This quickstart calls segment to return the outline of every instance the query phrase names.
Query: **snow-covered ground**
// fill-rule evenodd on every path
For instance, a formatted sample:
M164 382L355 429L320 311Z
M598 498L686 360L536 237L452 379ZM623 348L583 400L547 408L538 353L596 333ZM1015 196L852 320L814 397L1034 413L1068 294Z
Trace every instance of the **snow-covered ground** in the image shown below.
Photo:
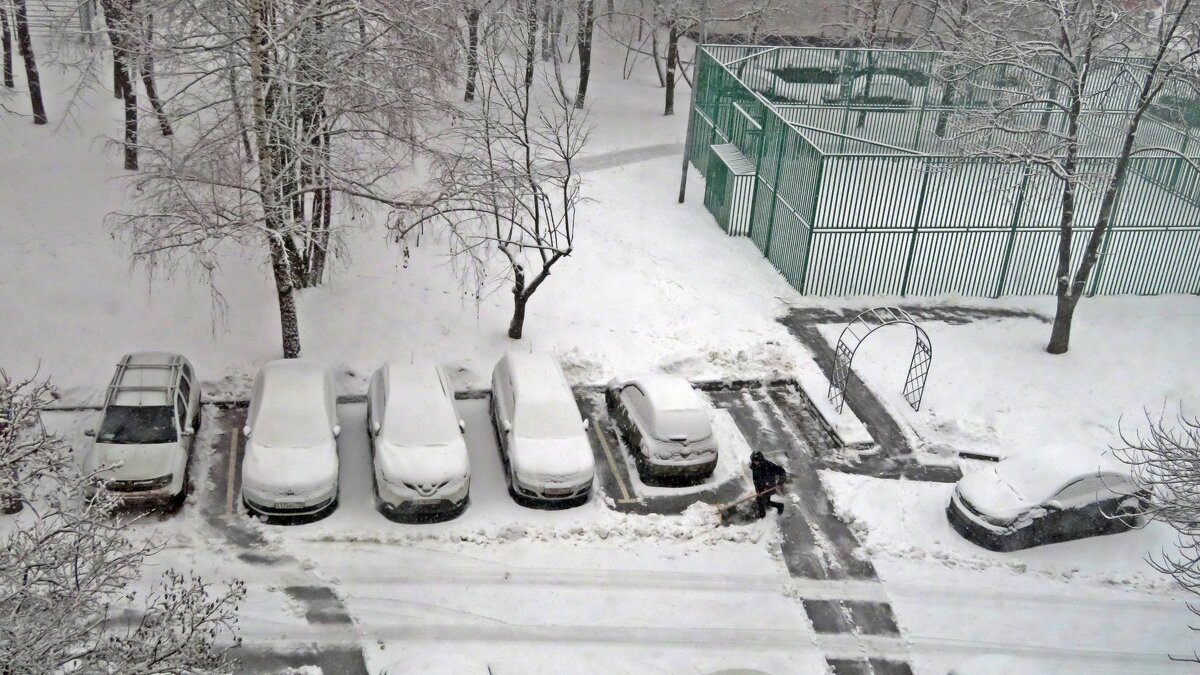
M852 366L898 420L902 420L919 450L949 456L960 450L1004 457L1043 452L1052 462L1054 446L1070 446L1102 452L1121 443L1120 428L1130 435L1145 427L1146 415L1174 418L1182 408L1184 412L1200 410L1200 383L1190 366L1200 359L1200 304L1194 296L1161 296L1157 297L1099 297L1082 299L1075 316L1070 352L1056 356L1044 352L1051 325L1035 319L1009 318L978 321L961 325L932 321L920 323L932 343L933 357L920 412L911 409L901 395L913 347L912 327L897 325L881 328L860 346ZM1021 301L1045 317L1053 315L1053 299L1040 298ZM831 324L820 327L830 344L835 346L843 326Z
M525 339L515 344L505 336L511 309L511 293L502 288L478 304L464 294L436 237L426 235L405 264L401 247L390 243L381 218L346 222L346 248L326 285L300 294L303 353L335 368L341 393L363 393L369 373L387 358L412 356L445 364L461 387L484 386L497 359L506 349L534 349L558 354L574 382L601 383L617 373L664 370L699 378L774 376L788 372L805 354L773 319L796 294L747 240L730 240L716 227L702 204L703 182L693 173L687 204L675 203L686 115L661 116L662 93L647 66L626 82L620 78L621 55L605 48L593 79L592 137L585 154L598 169L584 171L583 193L590 201L582 207L575 250L530 301ZM95 401L121 354L140 349L174 349L192 358L209 396L244 397L256 366L279 354L277 307L262 252L227 250L215 277L218 305L205 280L183 269L150 282L142 269L131 269L126 246L104 224L106 214L123 209L124 171L103 137L119 131L120 103L100 92L87 92L76 104L75 118L62 126L35 127L19 117L0 115L0 203L6 206L0 221L0 317L0 362L14 375L39 367L63 389L69 402ZM64 76L47 67L51 113L60 117L68 95ZM676 95L684 108L689 90L683 84Z

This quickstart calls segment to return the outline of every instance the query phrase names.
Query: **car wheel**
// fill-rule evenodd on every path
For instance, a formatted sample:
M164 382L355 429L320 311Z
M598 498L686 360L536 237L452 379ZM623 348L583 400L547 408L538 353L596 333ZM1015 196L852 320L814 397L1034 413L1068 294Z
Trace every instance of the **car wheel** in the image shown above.
M197 409L193 414L192 428L194 432L198 432L200 428L201 424L201 417L200 410L198 404Z
M182 509L188 495L190 484L190 478L187 472L185 471L184 479L181 486L179 493L172 497L168 504L168 508L170 512L177 512Z

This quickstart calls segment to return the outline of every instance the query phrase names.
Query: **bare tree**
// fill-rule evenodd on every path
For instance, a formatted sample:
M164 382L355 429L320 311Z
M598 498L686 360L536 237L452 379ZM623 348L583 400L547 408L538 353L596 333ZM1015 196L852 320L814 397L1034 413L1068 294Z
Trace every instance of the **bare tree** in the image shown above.
M1159 572L1170 575L1185 589L1200 596L1200 419L1186 417L1181 414L1176 422L1169 421L1160 416L1156 419L1147 416L1147 429L1131 438L1122 432L1124 447L1117 450L1117 456L1131 467L1135 484L1145 493L1138 516L1165 523L1177 531L1178 537L1173 551L1161 551L1149 557L1149 562ZM1200 616L1200 605L1189 604L1191 611Z
M453 78L456 21L438 0L365 0L346 4L329 0L162 0L155 64L174 92L163 104L177 131L170 143L142 138L136 209L112 216L112 224L131 241L135 258L152 270L170 271L185 259L206 275L218 266L218 249L224 241L264 252L276 287L284 357L298 357L301 347L296 292L322 282L330 255L338 248L337 212L368 215L368 208L403 209L399 175L410 167L411 148L421 140L421 120L442 105L437 95Z
M996 158L1025 167L1027 172L1048 172L1062 186L1057 215L1059 235L1055 276L1057 308L1047 351L1056 355L1068 351L1072 318L1098 260L1113 214L1117 196L1129 170L1131 157L1139 153L1179 156L1177 150L1146 141L1138 134L1160 92L1194 73L1196 57L1196 13L1191 0L1177 0L1152 19L1120 0L998 0L986 4L971 21L959 51L951 53L940 69L940 76L971 99L952 120L954 130L950 135L964 155ZM1072 261L1072 244L1077 228L1084 229L1088 240L1077 262ZM1109 161L1088 161L1087 154L1098 138L1107 139L1103 154L1112 157ZM1094 219L1081 215L1084 199L1097 200Z
M501 266L500 281L509 284L515 304L507 336L516 340L522 338L528 302L557 264L573 252L577 207L581 201L580 180L574 161L587 140L586 111L575 108L571 99L557 91L547 75L534 78L536 27L521 10L511 13L497 12L497 28L481 46L481 80L478 108L467 109L434 158L434 195L410 200L429 204L395 226L400 236L410 236L427 223L442 223L450 235L453 253L467 284L473 287L477 298L490 289L493 267Z
M66 442L47 431L40 416L56 394L46 381L10 379L0 371L0 494L29 505L30 510L6 525L0 548L0 644L0 674L9 675L55 672L150 673L183 672L208 673L228 672L230 666L225 652L236 643L236 613L245 590L237 580L220 589L189 575L167 572L144 602L138 602L130 585L143 578L145 561L163 547L153 540L133 541L126 536L125 523L114 517L111 502L103 492L91 497L92 477L79 475Z

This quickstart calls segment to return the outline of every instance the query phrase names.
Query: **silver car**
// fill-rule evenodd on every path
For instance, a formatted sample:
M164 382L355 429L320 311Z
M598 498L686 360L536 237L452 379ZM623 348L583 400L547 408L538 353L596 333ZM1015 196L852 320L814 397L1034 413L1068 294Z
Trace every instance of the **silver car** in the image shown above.
M662 374L625 379L614 379L607 385L606 400L610 415L631 449L640 473L659 478L701 480L713 474L718 458L718 446L712 430L709 406L683 377Z

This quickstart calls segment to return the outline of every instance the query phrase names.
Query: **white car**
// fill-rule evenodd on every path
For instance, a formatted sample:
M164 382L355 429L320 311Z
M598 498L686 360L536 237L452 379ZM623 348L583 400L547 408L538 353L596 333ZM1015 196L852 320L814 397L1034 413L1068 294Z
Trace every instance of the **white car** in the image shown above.
M1110 456L1066 447L1050 447L1035 453L1001 461L995 465L964 476L957 484L946 509L949 522L966 539L991 550L1008 551L1096 535L1123 532L1138 524L1139 516L1148 506L1149 495L1135 486L1128 467Z
M468 454L462 434L466 424L457 417L453 406L454 392L447 384L440 370L435 365L390 361L375 372L370 381L368 393L368 428L373 456L375 482L381 508L386 514L399 517L415 516L422 519L454 517L464 510L468 502L470 478Z
M542 500L570 505L586 502L591 491L594 474L594 457L586 434L587 424L582 418L570 388L557 362L549 355L509 352L497 363L492 376L491 412L500 442L500 450L509 479L511 492L517 498Z
M336 439L340 432L332 380L326 368L311 361L300 359L283 359L265 363L256 376L244 433L247 438L242 466L241 490L243 502L249 511L267 516L297 516L318 514L336 508L339 466Z
M160 352L126 354L121 360L106 392L101 421L97 428L85 433L96 440L84 457L83 467L86 474L95 474L107 489L125 503L169 503L178 507L186 496L188 480L187 469L192 437L199 426L199 388L190 362L181 355Z
M626 379L613 379L606 388L606 401L611 417L625 438L641 473L663 478L675 478L693 480L704 479L711 475L717 463L718 449L712 428L709 407L686 379L678 376L662 374Z

